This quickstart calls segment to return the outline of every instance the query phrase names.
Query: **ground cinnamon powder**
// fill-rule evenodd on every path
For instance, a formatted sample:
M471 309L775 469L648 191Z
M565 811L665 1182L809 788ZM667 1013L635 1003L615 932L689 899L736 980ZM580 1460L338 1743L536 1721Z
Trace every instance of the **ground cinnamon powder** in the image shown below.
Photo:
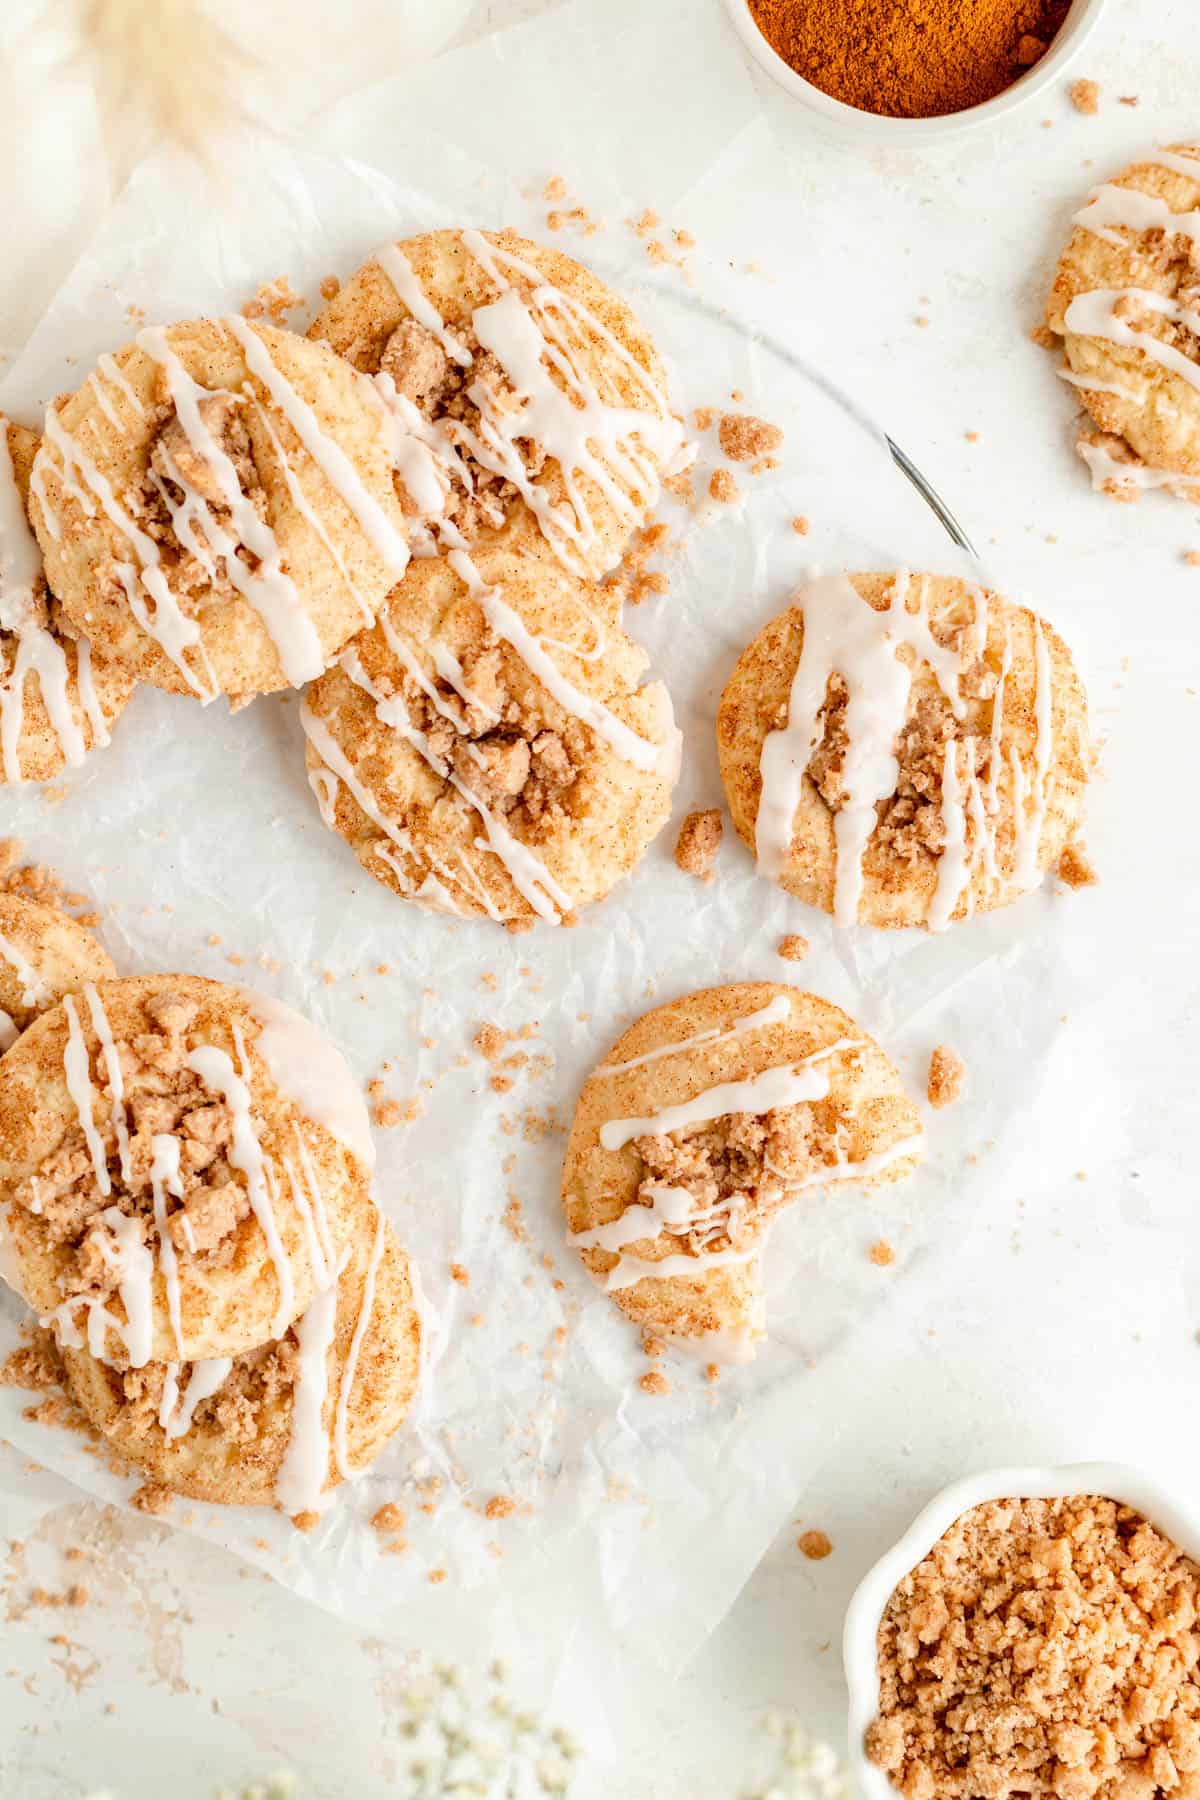
M834 98L868 113L921 119L961 111L998 95L1039 59L1064 22L1072 0L749 0L751 15L771 46L796 72Z

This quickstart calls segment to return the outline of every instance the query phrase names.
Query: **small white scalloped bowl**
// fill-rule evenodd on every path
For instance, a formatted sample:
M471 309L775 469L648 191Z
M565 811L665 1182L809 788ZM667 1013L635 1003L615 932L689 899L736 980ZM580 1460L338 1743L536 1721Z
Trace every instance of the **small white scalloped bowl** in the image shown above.
M771 46L753 18L748 0L725 0L730 19L748 53L770 77L801 103L835 136L857 139L880 147L907 148L939 142L985 125L999 124L1059 81L1097 24L1107 0L1076 0L1045 55L1000 94L987 101L955 113L931 118L899 118L866 112L835 99L797 73Z
M1056 1467L1000 1468L959 1480L936 1495L897 1544L876 1563L857 1588L847 1609L843 1637L843 1660L849 1692L849 1768L853 1791L863 1800L898 1800L898 1791L883 1771L868 1761L863 1748L865 1732L878 1714L879 1685L876 1635L886 1607L898 1583L926 1557L945 1532L965 1512L988 1501L1015 1498L1056 1498L1080 1493L1109 1497L1140 1512L1189 1556L1200 1562L1200 1513L1188 1509L1148 1477L1127 1466L1113 1463L1081 1463Z

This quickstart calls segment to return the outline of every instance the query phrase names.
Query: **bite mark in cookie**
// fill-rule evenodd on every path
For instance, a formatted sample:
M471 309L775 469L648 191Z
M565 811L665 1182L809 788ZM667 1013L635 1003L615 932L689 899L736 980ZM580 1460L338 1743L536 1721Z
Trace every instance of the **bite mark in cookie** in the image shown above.
M924 1148L919 1123L890 1064L844 1015L813 996L763 983L704 992L645 1016L590 1078L581 1096L564 1166L563 1196L572 1242L603 1289L634 1319L667 1341L725 1356L750 1354L762 1333L757 1261L772 1217L805 1194L844 1181L876 1182L898 1179L914 1168Z

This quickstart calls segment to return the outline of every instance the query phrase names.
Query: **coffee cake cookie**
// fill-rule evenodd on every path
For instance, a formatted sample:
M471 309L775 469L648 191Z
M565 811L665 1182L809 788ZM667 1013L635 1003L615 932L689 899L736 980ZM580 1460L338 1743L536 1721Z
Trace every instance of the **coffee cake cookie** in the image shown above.
M680 744L666 690L658 682L638 687L647 657L618 625L618 602L610 590L569 576L549 560L495 548L415 561L378 618L309 691L303 711L310 779L326 824L348 840L365 869L398 893L446 913L504 921L557 921L602 896L635 865L668 815Z
M683 428L669 410L662 365L652 342L627 305L588 270L561 253L506 232L464 230L429 233L383 247L346 283L309 330L370 377L394 425L397 491L414 528L464 548L505 529L525 548L541 534L570 571L595 578L616 564L632 531L656 504L662 477L684 457Z
M133 691L133 677L115 663L94 655L89 640L66 628L62 610L47 586L41 553L28 518L30 475L39 444L37 434L0 416L0 784L47 781L82 763L89 749L108 745L110 728L119 716Z
M90 983L35 1020L0 1061L0 1203L8 1278L62 1341L123 1365L235 1355L284 1333L328 1280L346 1244L354 1202L367 1189L373 1151L364 1103L342 1059L305 1020L266 996L191 976L166 975Z
M1049 329L1063 339L1067 363L1061 375L1074 386L1096 429L1083 431L1076 446L1092 472L1094 486L1120 500L1136 500L1143 488L1163 488L1194 504L1200 501L1200 144L1185 144L1153 152L1095 191L1074 218L1075 230L1060 262L1045 314Z
M407 562L406 531L392 483L390 452L375 396L329 349L270 326L233 316L141 330L135 342L101 361L78 392L50 406L31 479L31 512L52 587L72 624L136 678L207 701L224 692L236 701L313 679L351 636L369 622Z
M958 579L902 573L836 575L815 581L757 635L738 661L722 696L716 721L719 759L731 816L762 874L845 925L926 926L931 930L1014 901L1056 866L1079 824L1091 761L1085 697L1066 647L1051 628L1031 612Z
M771 1220L803 1195L844 1183L871 1187L911 1175L925 1148L919 1117L888 1057L841 1010L816 996L774 983L745 983L696 992L646 1014L621 1037L582 1089L565 1154L561 1191L569 1237L593 1277L646 1332L716 1361L749 1357L764 1332L760 1259Z
M113 962L91 932L65 912L16 894L0 894L0 1052L7 1051L32 1020L87 983L105 981L117 976Z
M282 1337L236 1357L118 1369L93 1357L83 1348L64 1347L63 1358L70 1391L109 1445L155 1481L184 1496L217 1504L274 1505L300 1519L320 1510L331 1489L363 1472L402 1424L419 1384L421 1329L407 1258L387 1221L361 1192L353 1201L346 1263L334 1285L319 1293Z

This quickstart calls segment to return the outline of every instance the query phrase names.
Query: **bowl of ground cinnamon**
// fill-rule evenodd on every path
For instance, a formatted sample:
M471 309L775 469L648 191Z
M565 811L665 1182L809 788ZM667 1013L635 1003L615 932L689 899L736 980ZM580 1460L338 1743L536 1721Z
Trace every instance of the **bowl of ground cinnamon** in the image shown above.
M751 57L775 80L835 132L873 141L911 144L932 141L1001 120L1028 103L1064 73L1096 23L1105 0L853 0L725 0L732 21Z
M850 1694L850 1767L861 1800L1118 1800L1196 1800L1200 1795L1200 1518L1136 1471L1113 1464L1080 1464L1057 1469L1008 1469L976 1476L944 1490L861 1584L848 1607L843 1649Z

